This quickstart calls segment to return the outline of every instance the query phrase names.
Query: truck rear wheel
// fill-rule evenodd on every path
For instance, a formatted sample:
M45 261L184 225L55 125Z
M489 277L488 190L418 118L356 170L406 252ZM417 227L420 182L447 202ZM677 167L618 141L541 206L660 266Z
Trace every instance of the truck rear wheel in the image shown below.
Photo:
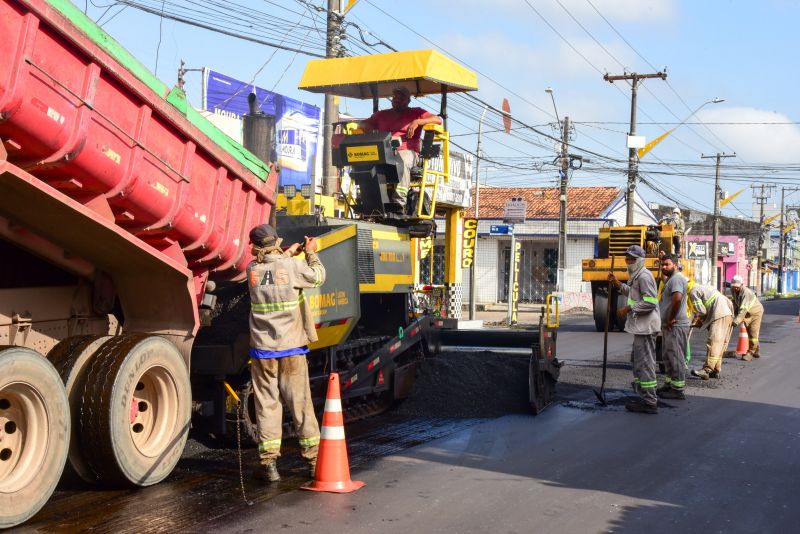
M612 309L612 326L615 325L620 332L624 332L626 323L627 317L620 318L617 314L617 310L621 309L627 305L627 298L625 295L617 294L616 291L614 293L615 305ZM613 327L609 327L609 331L611 331Z
M55 369L44 357L29 349L18 347L0 347L0 528L8 528L22 523L38 512L52 494L62 473L67 455L70 430L69 405L63 385Z
M598 332L604 332L605 328L607 310L608 298L605 293L597 292L594 297L593 309L593 313L596 330Z
M74 336L64 339L51 349L47 356L48 360L54 365L64 384L69 401L72 433L69 447L68 460L65 470L64 476L73 479L79 478L90 483L98 483L97 478L89 467L82 453L79 433L80 427L81 400L85 383L87 365L99 347L112 337L106 336L83 335L85 336Z
M112 485L148 486L159 482L169 475L179 460L188 435L191 412L191 394L188 370L180 351L165 338L142 334L128 334L113 338L102 345L89 363L81 403L82 408L80 437L82 450L93 452L85 457L89 466L99 480Z

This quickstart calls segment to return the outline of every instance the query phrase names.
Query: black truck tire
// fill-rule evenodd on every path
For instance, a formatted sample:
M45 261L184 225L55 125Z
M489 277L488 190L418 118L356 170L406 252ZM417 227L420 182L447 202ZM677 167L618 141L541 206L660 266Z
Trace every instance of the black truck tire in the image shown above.
M608 302L607 294L597 291L594 296L593 309L593 313L596 330L598 332L604 332L606 319L606 309ZM611 325L613 325L613 317Z
M617 310L621 309L627 305L627 296L619 294L614 290L614 303L616 304L612 309L612 321L611 326L617 325L615 326L620 332L624 332L626 323L627 317L620 318L617 314ZM613 330L610 326L609 331Z
M90 483L98 483L97 479L84 458L79 435L80 427L81 400L85 383L87 365L99 347L111 338L111 336L83 335L68 337L60 342L48 352L47 359L54 365L64 384L69 401L71 416L71 434L67 464L64 473L65 480L75 480L80 479Z
M163 337L143 334L128 334L111 338L101 346L89 363L81 403L81 425L80 432L81 448L93 451L85 458L95 476L104 483L113 486L147 486L158 483L170 474L180 458L188 435L191 413L191 396L189 374L182 355L176 346Z
M61 476L67 457L70 429L69 405L65 389L57 372L45 358L33 350L20 347L1 346L0 351L0 525L5 529L22 523L37 513L51 496Z

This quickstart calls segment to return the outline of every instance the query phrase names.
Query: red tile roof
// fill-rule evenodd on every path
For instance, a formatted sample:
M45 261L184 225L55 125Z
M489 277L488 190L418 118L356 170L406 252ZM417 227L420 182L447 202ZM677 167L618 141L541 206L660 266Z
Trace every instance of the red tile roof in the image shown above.
M527 207L527 218L536 219L547 219L558 218L560 209L559 194L559 188L519 188L481 187L479 200L480 218L485 219L502 219L506 201L513 197L520 197L528 202ZM619 193L619 189L614 187L568 187L567 218L597 218L613 201ZM466 216L471 218L475 210L469 209Z

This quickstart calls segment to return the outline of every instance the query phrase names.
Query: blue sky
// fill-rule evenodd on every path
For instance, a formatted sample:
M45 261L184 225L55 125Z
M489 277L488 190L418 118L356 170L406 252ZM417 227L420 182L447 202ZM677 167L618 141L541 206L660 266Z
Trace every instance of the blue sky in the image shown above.
M623 185L626 162L625 137L630 110L630 90L623 81L612 85L602 79L602 73L647 72L667 66L668 81L647 80L639 93L638 133L650 140L685 120L695 108L717 96L726 102L706 105L642 160L643 173L661 192L639 185L646 200L671 204L666 195L693 209L713 210L713 160L700 159L700 155L735 151L739 157L724 160L722 189L733 192L747 186L748 190L722 210L727 215L750 214L749 184L762 181L800 187L800 130L796 96L798 81L794 51L800 48L796 25L800 17L800 3L786 0L745 1L633 0L408 0L402 3L360 0L346 18L400 50L437 47L480 72L478 97L497 106L507 96L515 118L557 136L553 105L544 87L552 86L559 114L576 121L572 144L603 155L572 174L572 185ZM178 23L128 7L109 20L121 8L115 5L105 14L103 27L153 71L158 50L157 76L172 84L181 58L191 67L204 66L320 106L322 97L296 90L307 56L273 49ZM544 186L556 184L553 141L524 129L511 136L492 131L499 118L488 114L483 153L497 163L484 164L488 185ZM299 0L235 1L254 10L253 20L263 28L305 41L308 49L320 50L324 39L310 24L310 9ZM480 107L459 99L451 109L450 129L457 143L474 152ZM187 88L191 102L200 105L200 75L189 73ZM356 116L369 113L370 104L344 100L341 105ZM93 0L86 12L96 20L112 2ZM353 54L364 53L355 42L359 34L352 26L346 46ZM433 98L424 98L422 105L439 107ZM800 194L793 194L786 202L800 203ZM140 0L159 9L160 0ZM309 0L311 5L322 6L323 0Z

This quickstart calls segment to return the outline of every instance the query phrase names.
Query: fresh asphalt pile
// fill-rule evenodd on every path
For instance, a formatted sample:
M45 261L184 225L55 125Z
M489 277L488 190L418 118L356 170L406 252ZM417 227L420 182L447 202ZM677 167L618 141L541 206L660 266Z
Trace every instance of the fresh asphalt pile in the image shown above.
M228 344L235 341L237 334L249 332L250 300L248 286L244 283L238 283L223 287L216 291L217 303L212 313L211 326L199 329L195 343L205 345Z
M419 365L417 378L409 397L393 412L400 416L421 417L487 418L516 413L529 413L528 392L528 357L523 354L515 355L485 351L448 351L426 359Z

